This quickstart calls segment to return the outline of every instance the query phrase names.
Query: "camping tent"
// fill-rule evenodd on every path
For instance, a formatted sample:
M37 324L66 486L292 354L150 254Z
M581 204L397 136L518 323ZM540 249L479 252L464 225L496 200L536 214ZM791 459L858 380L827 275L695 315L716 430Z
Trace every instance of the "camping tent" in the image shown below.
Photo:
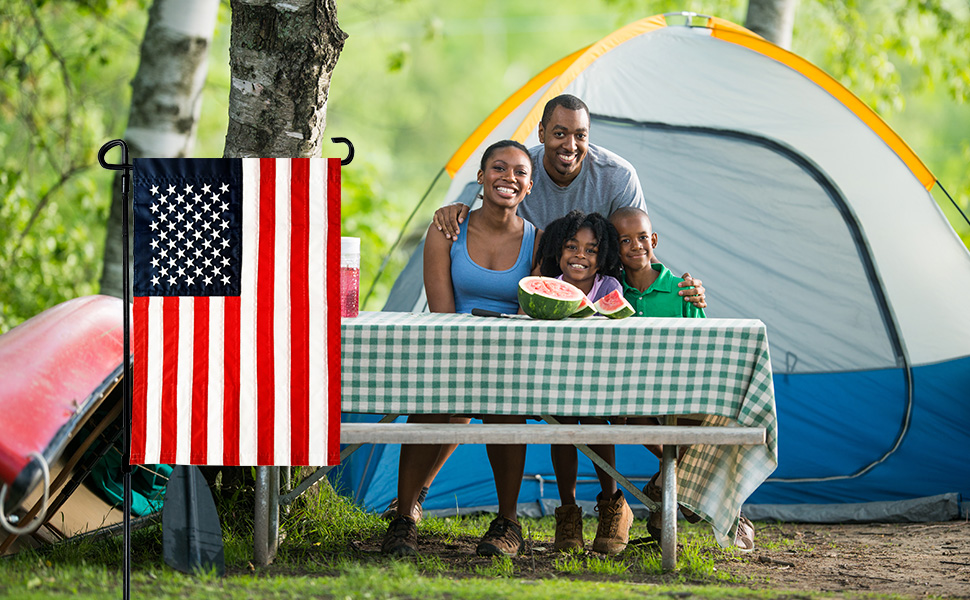
M749 499L749 504L836 504L902 500L951 493L970 495L970 313L970 255L932 198L935 178L909 147L866 105L817 67L742 28L715 18L685 18L682 26L659 16L633 23L550 66L500 106L458 150L445 169L452 178L444 203L475 192L474 179L481 151L494 140L511 137L533 146L544 102L563 92L583 98L591 109L591 141L626 157L638 172L659 240L658 255L676 274L688 270L703 280L709 294L708 317L759 317L768 327L779 423L779 468ZM426 509L467 508L496 502L482 447L461 447L441 472L425 504ZM360 451L342 472L345 485L367 506L378 510L395 494L397 447ZM520 502L557 497L547 449L531 447ZM397 280L385 310L423 310L420 248ZM643 482L657 469L641 447L617 449L620 468ZM589 500L597 490L589 468L579 491Z

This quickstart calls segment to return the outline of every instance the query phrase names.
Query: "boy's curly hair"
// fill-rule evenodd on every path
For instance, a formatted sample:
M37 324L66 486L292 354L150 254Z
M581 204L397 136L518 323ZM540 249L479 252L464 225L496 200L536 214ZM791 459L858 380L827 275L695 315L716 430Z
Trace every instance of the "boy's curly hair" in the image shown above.
M619 278L621 267L619 251L618 233L609 220L599 213L585 214L581 211L575 210L549 224L540 239L536 260L541 276L556 277L562 274L559 264L564 244L583 228L589 228L598 242L597 251L597 274Z

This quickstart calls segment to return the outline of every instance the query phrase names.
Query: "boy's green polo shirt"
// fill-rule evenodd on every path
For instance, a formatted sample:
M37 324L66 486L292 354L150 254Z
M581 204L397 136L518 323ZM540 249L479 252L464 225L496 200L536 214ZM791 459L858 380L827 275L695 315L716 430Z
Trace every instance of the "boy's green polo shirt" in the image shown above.
M697 308L692 302L685 302L678 292L683 288L677 286L684 279L674 276L663 264L651 264L652 268L660 273L658 278L646 291L642 292L627 284L625 272L621 279L624 296L633 307L635 311L634 316L643 317L665 317L706 318L703 309Z

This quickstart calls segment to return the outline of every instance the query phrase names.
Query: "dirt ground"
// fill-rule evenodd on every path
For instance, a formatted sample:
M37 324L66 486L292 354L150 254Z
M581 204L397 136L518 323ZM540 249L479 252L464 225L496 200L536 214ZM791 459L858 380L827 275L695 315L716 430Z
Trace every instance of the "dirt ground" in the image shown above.
M711 537L709 554L714 557L717 570L733 573L744 587L797 592L815 591L850 597L868 594L895 594L902 597L970 598L970 521L954 521L938 523L841 525L756 523L756 550L747 554L719 550ZM491 559L474 556L475 539L459 539L447 543L439 539L421 539L420 553L436 555L455 574L472 571L478 566L488 566ZM551 542L535 541L515 562L518 577L539 578L563 576L554 569L557 553L551 552ZM374 538L355 545L358 552L377 558L381 539ZM669 576L656 578L630 572L624 579L646 583L670 580Z
M940 523L841 525L789 524L772 524L756 523L756 548L738 568L731 567L732 572L749 577L756 586L774 589L809 590L839 593L891 593L913 597L970 598L970 524L966 520ZM770 542L796 541L794 548Z

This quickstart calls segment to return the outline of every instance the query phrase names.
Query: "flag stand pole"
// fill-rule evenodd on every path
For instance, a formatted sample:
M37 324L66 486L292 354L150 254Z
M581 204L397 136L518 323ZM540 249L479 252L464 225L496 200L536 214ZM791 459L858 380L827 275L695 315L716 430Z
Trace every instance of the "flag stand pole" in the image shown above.
M131 188L131 172L133 167L130 162L127 144L123 140L115 139L103 145L98 153L99 164L105 169L122 171L121 177L123 245L122 260L123 278L123 365L124 369L123 382L123 414L122 468L124 490L123 503L123 531L124 535L123 554L123 600L130 600L131 555L131 541L130 518L132 496L131 491L131 473L130 456L132 391L130 349L130 336L131 290L129 278L129 218L128 195ZM115 146L121 146L121 164L108 163L105 159L106 153Z

